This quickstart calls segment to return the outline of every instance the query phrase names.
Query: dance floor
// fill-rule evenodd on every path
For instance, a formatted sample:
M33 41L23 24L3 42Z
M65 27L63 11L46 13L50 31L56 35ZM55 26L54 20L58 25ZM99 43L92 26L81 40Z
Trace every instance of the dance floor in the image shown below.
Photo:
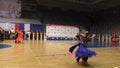
M0 51L0 68L113 68L119 66L120 66L120 47L93 47L88 49L94 50L97 54L97 55L90 58L89 57L88 64L89 65L83 65L81 62L79 63L76 62L75 57L71 56L68 55L68 48L77 43L77 41L50 41L30 40L25 40L24 42L17 44L13 43L16 41L12 40L6 40L2 42L0 42L0 44L5 44L12 45L6 48L1 48Z

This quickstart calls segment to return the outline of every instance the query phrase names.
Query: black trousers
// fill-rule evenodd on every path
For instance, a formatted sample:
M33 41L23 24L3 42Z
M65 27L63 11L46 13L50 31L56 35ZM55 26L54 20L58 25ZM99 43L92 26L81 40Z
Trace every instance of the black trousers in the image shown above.
M80 43L77 44L69 48L69 52L71 52L72 53L77 46L79 46Z

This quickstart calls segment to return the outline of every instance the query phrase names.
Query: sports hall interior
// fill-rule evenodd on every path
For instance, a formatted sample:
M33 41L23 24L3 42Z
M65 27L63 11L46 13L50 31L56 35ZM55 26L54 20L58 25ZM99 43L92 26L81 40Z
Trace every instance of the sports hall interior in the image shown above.
M0 0L0 52L0 68L119 68L120 66L120 0L10 0L12 1L6 0ZM96 34L95 38L90 42L88 42L88 44L87 48L96 52L96 56L90 57L88 60L88 65L84 65L80 62L78 63L75 56L71 56L68 54L69 50L70 47L78 43L80 41L75 37L77 33L70 34L69 31L72 31L70 30L69 29L67 34L64 34L64 32L60 34L54 34L50 35L51 30L48 30L47 26L52 26L56 26L53 30L58 27L62 27L59 30L70 27L71 28L80 29L80 26L81 27L85 28L88 32L90 34ZM19 43L15 43L14 34L8 34L6 30L8 30L12 29L12 26L16 32L17 29L27 30L27 33L25 30L25 36L23 41ZM115 35L117 39L116 43L112 42L112 37ZM29 24L29 27L25 26L25 24ZM10 7L12 3L14 6ZM7 15L3 13L8 12ZM59 31L57 31L53 33L57 33ZM65 35L69 35L71 37L69 37ZM19 26L22 25L22 27ZM4 30L4 32L1 31ZM82 61L81 58L80 61ZM15 3L13 2L16 1ZM24 29L23 27L24 24Z

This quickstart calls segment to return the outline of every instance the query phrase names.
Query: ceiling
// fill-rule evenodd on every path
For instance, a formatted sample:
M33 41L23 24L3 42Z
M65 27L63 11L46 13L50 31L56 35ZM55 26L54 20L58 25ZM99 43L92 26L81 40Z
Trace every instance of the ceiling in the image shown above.
M60 8L64 10L70 10L68 9L72 10L81 11L92 12L101 10L109 8L115 7L120 5L120 0L23 0L23 3L22 4L23 10L32 10L30 11L36 10L36 6L40 5L44 6L48 6L48 8L52 8L55 7Z

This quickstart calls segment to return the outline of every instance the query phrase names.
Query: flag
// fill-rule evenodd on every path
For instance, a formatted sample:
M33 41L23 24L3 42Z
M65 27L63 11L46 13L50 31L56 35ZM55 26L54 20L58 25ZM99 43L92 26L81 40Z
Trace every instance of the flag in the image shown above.
M15 25L15 32L18 30L20 30L20 25L21 24L17 23Z

